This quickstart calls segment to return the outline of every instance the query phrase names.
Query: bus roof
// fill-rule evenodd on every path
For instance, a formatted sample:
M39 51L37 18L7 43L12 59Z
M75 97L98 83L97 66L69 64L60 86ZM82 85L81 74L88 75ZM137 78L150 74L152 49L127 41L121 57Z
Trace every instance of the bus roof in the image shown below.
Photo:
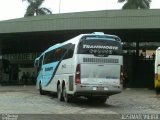
M71 40L64 41L66 42L56 44L50 47L46 50L38 57L35 59L39 59L40 57L41 56L47 52L60 47L66 44L71 42L71 43L75 44L77 42L79 42L77 41L81 39L81 38L86 36L92 38L92 37L95 38L97 36L105 36L107 38L115 38L115 40L120 42L121 41L119 37L114 35L106 34L105 34L102 32L92 32L94 33L82 34L81 34L75 37L70 39Z
M117 36L115 35L105 34L102 32L94 32L90 34L82 34L80 35L81 37L86 36L90 37L90 35L92 39L92 37L94 38L98 37L96 38L101 38L101 36L105 36L107 38L111 39L112 37L112 41L114 38L115 40L120 42L122 40Z
M55 49L62 46L62 45L63 44L60 43L56 44L48 48L45 52Z

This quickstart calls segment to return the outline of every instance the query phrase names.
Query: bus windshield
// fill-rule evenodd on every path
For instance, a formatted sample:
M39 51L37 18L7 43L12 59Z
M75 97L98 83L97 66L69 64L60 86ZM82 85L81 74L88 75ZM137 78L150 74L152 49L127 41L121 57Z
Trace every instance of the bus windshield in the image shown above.
M78 48L78 52L76 53L81 54L93 54L95 56L100 56L104 57L102 56L115 55L121 55L122 53L122 49L120 41L117 41L113 38L96 39L94 38L95 39L89 38L91 39L85 39L80 41Z

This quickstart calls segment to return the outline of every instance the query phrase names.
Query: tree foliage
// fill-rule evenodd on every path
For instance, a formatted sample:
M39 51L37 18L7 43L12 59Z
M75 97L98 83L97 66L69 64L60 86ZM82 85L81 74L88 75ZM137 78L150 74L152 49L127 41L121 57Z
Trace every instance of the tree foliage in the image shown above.
M150 7L151 0L118 0L118 2L122 3L123 2L127 2L123 5L122 9L149 9Z
M42 3L46 0L23 0L21 1L26 1L30 4L29 5L26 10L26 12L24 16L26 17L27 16L42 15L52 14L52 12L48 9L44 7L41 7Z

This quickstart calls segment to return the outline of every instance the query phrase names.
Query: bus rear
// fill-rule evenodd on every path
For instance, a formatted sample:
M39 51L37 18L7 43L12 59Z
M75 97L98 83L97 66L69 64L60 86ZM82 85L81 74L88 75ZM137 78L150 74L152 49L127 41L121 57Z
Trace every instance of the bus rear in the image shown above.
M123 64L122 50L120 38L111 35L97 34L86 35L81 38L77 47L76 62L77 68L76 66L75 81L75 94L78 95L82 95L90 98L94 97L99 96L98 99L103 98L104 101L108 96L115 94L120 93L122 88L121 81L121 68Z

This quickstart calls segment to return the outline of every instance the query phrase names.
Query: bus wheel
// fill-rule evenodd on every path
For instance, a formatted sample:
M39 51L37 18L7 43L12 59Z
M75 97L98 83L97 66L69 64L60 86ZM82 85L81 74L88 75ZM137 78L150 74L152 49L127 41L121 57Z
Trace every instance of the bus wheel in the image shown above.
M65 102L71 102L71 98L73 98L68 94L67 94L66 90L66 86L64 86L63 89L63 97Z
M40 81L39 86L39 91L40 95L46 95L46 91L42 90L42 86Z
M57 88L57 93L58 99L59 101L63 101L64 100L62 94L61 89L59 84Z

